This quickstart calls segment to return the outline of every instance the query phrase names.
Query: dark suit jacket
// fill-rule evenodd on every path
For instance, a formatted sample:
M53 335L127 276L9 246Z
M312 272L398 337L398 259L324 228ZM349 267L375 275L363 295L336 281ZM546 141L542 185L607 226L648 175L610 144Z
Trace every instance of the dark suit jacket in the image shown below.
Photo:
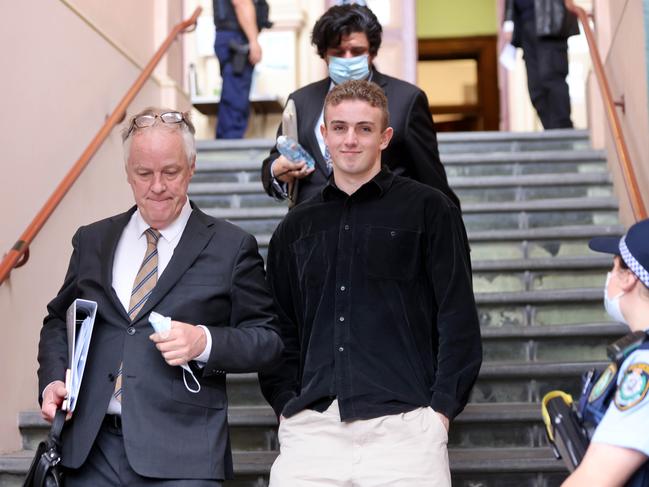
M515 6L514 0L505 0L505 13L504 20L509 21L513 21L514 25L514 31L513 31L511 44L516 47L521 48L522 46L522 31L523 25L521 12Z
M382 153L382 161L394 172L441 190L459 207L459 199L449 187L445 170L440 160L433 121L429 111L429 105L425 93L414 85L373 70L372 81L382 87L387 97L390 116L390 125L395 132L389 145ZM316 170L309 176L299 181L298 204L322 190L328 179L326 163L320 150L314 131L324 105L324 100L329 90L331 79L327 78L308 85L292 93L288 98L294 100L297 114L299 143L316 159ZM283 196L274 189L270 173L270 165L280 154L274 146L268 157L263 161L261 173L265 191L271 196L281 199ZM277 134L281 134L281 125Z
M559 39L564 40L571 36L579 34L579 29L576 16L567 10L563 0L528 0L527 7L534 11L534 16L528 20L534 20L534 26L539 37L545 39ZM522 48L523 27L525 22L525 12L521 11L515 0L505 0L505 13L504 20L513 21L514 27L511 44L516 47Z
M114 389L114 375L123 360L123 384L122 417L125 450L132 468L142 476L187 479L195 478L220 479L232 477L232 463L227 422L226 372L253 372L270 365L280 356L282 348L271 297L265 281L263 265L254 238L235 226L208 216L195 207L173 256L139 315L131 322L112 287L113 259L118 241L135 208L127 212L80 228L73 238L73 251L65 281L56 298L49 303L39 346L39 391L55 380L63 380L67 362L66 310L76 297L98 302L97 315L77 407L63 434L63 465L76 469L84 462L95 439ZM198 377L202 387L198 394L189 393L184 386L181 368L168 365L148 337L154 332L146 318L154 310L175 320L207 326L212 336L211 356Z

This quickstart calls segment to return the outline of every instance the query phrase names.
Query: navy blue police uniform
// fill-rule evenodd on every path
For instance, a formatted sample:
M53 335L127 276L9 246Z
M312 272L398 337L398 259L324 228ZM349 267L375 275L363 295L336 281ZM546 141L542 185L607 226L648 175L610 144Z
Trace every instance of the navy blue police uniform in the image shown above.
M219 105L216 133L216 139L234 139L243 138L247 127L250 110L249 97L254 67L248 60L247 48L248 40L238 22L231 0L213 0L214 21L216 29L214 49L219 62L222 81L221 95ZM258 29L269 26L267 5L264 0L254 0ZM236 56L243 56L239 63Z
M645 333L645 341L636 348L623 354L616 360L610 363L605 370L586 379L579 405L579 410L592 441L640 451L649 457L649 435L647 431L649 420L649 339ZM649 460L631 477L624 487L649 487Z

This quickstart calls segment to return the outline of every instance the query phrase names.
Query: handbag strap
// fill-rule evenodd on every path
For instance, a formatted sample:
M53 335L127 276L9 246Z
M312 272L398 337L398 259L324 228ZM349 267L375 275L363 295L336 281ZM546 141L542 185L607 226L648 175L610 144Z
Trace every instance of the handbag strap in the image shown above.
M61 444L61 434L63 427L65 423L67 412L61 409L58 409L55 414L48 436L48 443L55 445L58 450Z

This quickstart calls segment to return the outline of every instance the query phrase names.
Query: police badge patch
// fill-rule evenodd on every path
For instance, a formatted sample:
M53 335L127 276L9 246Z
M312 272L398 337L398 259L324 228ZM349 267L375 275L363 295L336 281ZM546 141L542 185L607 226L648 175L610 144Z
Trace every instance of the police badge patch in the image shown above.
M617 365L614 363L610 363L606 369L602 373L594 385L588 398L588 403L592 403L601 397L617 374Z
M627 368L621 381L617 389L615 397L615 404L618 409L622 411L629 409L641 402L646 396L649 389L649 364L643 363L636 363L631 365Z

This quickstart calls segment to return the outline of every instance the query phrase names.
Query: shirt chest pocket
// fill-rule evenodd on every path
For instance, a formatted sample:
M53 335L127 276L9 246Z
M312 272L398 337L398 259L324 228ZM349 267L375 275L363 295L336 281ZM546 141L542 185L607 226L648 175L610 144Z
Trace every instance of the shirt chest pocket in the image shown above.
M421 232L396 228L382 227L367 227L365 244L366 270L368 277L373 278L401 280L411 280L416 277L422 264L421 253Z

